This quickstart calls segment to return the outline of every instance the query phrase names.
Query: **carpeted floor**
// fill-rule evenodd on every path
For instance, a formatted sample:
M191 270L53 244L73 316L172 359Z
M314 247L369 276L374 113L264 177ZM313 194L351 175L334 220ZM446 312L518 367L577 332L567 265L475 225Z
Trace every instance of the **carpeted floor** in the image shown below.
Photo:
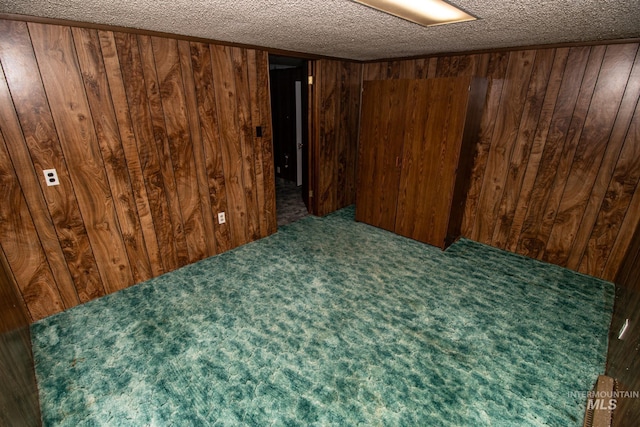
M297 186L295 182L285 180L281 178L276 178L276 199L277 221L279 227L299 220L307 216L308 216L308 211L304 203L302 196L302 188Z
M608 328L614 295L612 284L465 240L457 242L445 252L354 221L351 207L324 218L309 217L281 229L277 234L35 323L32 327L34 350L44 423L48 426L146 426L270 425L543 426L581 425L584 403L581 396L604 370Z

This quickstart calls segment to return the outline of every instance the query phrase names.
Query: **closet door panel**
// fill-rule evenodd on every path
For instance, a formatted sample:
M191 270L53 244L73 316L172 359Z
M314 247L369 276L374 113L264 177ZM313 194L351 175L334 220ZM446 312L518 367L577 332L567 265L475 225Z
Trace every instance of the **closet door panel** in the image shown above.
M364 82L359 150L357 194L356 199L356 220L361 221L391 231L395 230L397 200L404 133L404 118L407 107L406 99L409 81L385 80L383 81L368 81Z
M405 126L407 130L416 129L420 132L408 132L404 139L403 165L400 183L396 228L396 233L440 247L444 247L456 178L457 167L464 127L469 80L465 79L444 78L440 79L413 81L411 93L415 95L415 99L410 99L409 104L415 106L414 110L406 115Z
M432 159L429 155L429 149L423 142L426 133L428 133L429 122L434 120L434 116L438 115L437 109L430 108L430 102L429 91L417 81L412 81L408 92L407 103L413 107L408 109L403 119L405 128L405 135L402 158L402 164L395 229L396 233L409 237L413 237L417 228L420 228L422 222L430 222L426 226L434 226L429 220L429 207L427 203L418 203L424 187L431 184L427 173L432 167Z

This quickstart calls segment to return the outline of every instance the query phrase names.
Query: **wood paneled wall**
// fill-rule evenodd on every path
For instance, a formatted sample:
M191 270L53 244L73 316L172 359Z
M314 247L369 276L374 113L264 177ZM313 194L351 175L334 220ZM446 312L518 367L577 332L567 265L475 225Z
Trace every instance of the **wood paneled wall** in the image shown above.
M0 205L0 242L33 321L267 235L276 231L267 52L199 43L169 38L63 26L0 20L0 184L7 202ZM61 185L48 188L41 170L56 168ZM226 212L226 224L218 225L217 212ZM256 137L257 126L262 126L262 137Z
M315 79L312 97L312 126L310 133L313 140L311 146L314 150L311 154L311 167L314 178L314 197L311 202L313 213L322 216L341 208L355 203L356 173L355 166L356 162L362 77L362 64L344 61L326 60L318 60L315 64Z
M616 379L618 391L631 391L640 392L640 228L637 228L634 237L615 281L616 285L616 297L613 317L610 330L607 363L607 375ZM614 427L636 426L640 415L640 398L624 398L617 401L617 407L614 413ZM631 321L622 339L618 339L619 332L626 318Z
M631 43L445 56L422 59L364 64L364 79L424 78L452 76L476 76L489 78L489 87L478 143L478 153L474 166L463 223L463 235L477 241L560 265L594 276L613 280L640 219L640 111L638 104L640 92L640 60L637 43Z
M18 289L14 279L8 267L4 253L0 250L0 425L17 427L21 426L30 427L41 425L39 404L31 345L30 332L29 328L30 320L23 302L18 295Z

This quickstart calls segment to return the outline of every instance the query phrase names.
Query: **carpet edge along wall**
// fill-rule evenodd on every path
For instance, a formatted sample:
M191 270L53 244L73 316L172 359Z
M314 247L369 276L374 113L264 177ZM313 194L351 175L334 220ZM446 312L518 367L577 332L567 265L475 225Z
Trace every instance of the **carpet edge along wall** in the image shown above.
M521 426L580 425L587 391L604 369L614 290L611 283L464 239L451 246L446 252L355 221L350 207L323 218L309 217L281 228L279 233L33 323L31 327L44 422L49 426L102 425L416 425L464 426L515 425Z

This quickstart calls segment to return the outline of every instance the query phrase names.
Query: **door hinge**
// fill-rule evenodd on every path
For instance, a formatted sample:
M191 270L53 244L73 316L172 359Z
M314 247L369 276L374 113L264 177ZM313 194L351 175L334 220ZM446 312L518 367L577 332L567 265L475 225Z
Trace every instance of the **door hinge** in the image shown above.
M309 197L313 197L313 190L309 190Z
M312 85L314 80L313 76L308 76L308 84L311 85Z

